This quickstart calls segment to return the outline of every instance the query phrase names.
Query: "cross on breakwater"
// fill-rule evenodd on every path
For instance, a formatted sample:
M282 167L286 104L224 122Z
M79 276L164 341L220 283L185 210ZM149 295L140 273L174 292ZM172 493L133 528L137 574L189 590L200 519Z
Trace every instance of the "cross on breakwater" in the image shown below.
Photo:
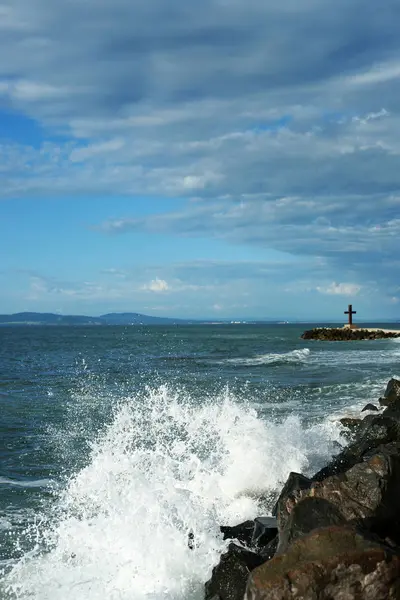
M352 304L349 304L348 306L348 310L343 312L345 313L343 314L348 314L348 323L351 327L353 324L353 319L352 321L353 314L356 314L356 311L353 311L352 308Z

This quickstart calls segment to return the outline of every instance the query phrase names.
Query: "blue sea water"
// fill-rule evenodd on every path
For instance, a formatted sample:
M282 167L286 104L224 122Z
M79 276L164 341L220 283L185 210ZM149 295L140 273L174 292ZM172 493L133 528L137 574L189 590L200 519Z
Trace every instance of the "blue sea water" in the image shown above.
M167 327L0 327L0 599L67 600L196 600L203 597L203 586L225 545L219 532L219 524L233 524L270 511L279 490L291 470L310 474L322 466L344 441L338 417L358 413L367 402L378 400L389 378L399 374L400 344L397 340L353 342L305 342L299 337L305 326L195 325ZM196 549L189 551L186 538L190 529L195 533Z

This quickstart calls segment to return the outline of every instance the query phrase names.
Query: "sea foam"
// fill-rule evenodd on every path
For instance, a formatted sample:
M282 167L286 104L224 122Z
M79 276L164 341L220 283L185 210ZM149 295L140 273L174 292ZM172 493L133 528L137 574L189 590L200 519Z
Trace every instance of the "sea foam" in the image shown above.
M284 353L269 353L261 355L257 355L252 357L242 357L227 359L220 361L223 364L230 364L246 366L271 365L278 365L286 363L300 363L306 361L310 355L310 350L306 347L301 349L296 349L292 351Z
M91 443L87 465L71 477L52 514L52 525L42 527L38 518L35 548L23 556L4 577L0 587L4 598L47 600L199 600L203 597L203 587L226 544L219 533L219 524L234 524L257 515L269 513L277 493L290 471L310 472L320 467L334 450L334 442L340 439L337 425L328 423L304 429L299 418L292 416L280 423L262 420L251 406L238 401L226 390L217 397L200 403L180 392L162 386L132 398L125 398L118 403L110 422ZM194 532L195 548L190 550L187 542L189 529Z

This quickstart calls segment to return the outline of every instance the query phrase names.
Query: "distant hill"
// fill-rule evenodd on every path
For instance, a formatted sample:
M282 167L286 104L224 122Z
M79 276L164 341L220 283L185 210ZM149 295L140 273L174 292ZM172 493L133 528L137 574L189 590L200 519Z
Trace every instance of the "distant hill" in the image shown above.
M138 313L110 313L96 317L77 315L62 315L50 313L22 312L9 315L0 315L0 325L124 325L181 324L195 323L196 321L149 316Z

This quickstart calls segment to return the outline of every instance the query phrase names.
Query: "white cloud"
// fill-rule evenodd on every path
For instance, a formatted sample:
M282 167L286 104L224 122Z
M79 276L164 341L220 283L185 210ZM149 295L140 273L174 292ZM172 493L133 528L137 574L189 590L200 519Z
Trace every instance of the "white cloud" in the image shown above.
M356 295L361 291L361 286L356 284L350 283L339 283L333 282L326 286L317 286L316 289L319 292L323 294L334 295L338 295L351 296Z
M161 279L157 278L148 283L141 287L143 288L141 289L157 293L161 293L170 290L170 287L166 280Z

